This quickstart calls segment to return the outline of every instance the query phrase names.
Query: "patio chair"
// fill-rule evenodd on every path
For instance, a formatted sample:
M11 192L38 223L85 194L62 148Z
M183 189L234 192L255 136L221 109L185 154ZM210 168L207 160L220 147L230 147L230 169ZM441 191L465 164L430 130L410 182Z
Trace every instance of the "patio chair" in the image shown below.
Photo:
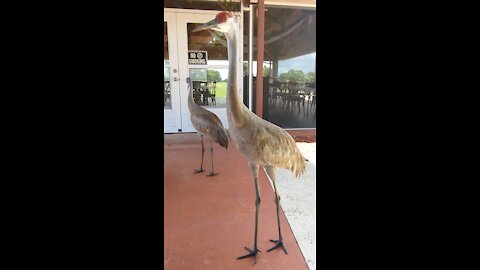
M194 103L200 105L200 103L202 95L201 84L203 82L199 81L192 81L193 89L193 93Z
M203 106L207 105L208 107L208 99L210 95L208 89L208 82L204 81L201 81L199 85L200 92L202 97L201 102Z
M215 81L211 82L209 82L207 88L208 86L209 99L210 97L213 106L216 106L216 86L217 82ZM207 103L208 105L208 100Z

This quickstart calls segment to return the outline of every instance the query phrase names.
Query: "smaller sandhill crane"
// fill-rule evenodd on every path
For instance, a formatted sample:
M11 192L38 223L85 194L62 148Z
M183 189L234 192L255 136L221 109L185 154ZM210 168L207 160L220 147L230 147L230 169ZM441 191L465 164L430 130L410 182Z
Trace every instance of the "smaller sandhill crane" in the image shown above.
M205 135L211 139L211 148L210 148L212 160L212 170L207 176L213 176L219 174L214 172L213 155L213 141L214 141L223 147L228 148L228 137L227 132L218 116L211 112L198 105L194 102L193 95L193 87L191 79L188 77L186 80L189 87L188 106L190 113L190 118L194 128L199 134L201 138L202 152L201 164L200 169L194 171L197 173L204 172L203 167L204 150L203 137Z

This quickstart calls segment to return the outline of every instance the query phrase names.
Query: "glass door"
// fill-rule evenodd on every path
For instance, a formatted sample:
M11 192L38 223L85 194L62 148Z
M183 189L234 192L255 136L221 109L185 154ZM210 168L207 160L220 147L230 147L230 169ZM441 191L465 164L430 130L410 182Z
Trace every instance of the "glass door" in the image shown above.
M183 132L196 132L190 120L190 113L188 109L188 86L186 82L187 76L192 79L194 93L194 102L216 114L222 122L225 128L229 128L226 113L226 92L229 64L225 37L212 31L191 32L195 27L214 19L218 11L170 9L164 12L164 114L164 133ZM242 65L238 64L237 79L241 83ZM238 55L242 56L241 39L237 45ZM237 85L241 98L243 94L242 85ZM242 64L240 56L236 61Z
M174 13L164 12L164 88L163 102L164 106L164 132L169 133L182 131L181 126L181 114L179 88L180 86L178 72L178 60L176 31L176 17Z
M228 128L228 124L226 112L226 93L229 63L228 62L227 43L223 34L211 31L191 32L195 27L214 19L218 11L201 11L198 13L177 13L177 25L179 41L178 53L179 53L181 85L180 89L182 113L182 130L186 132L191 132L195 131L191 123L187 103L188 91L186 81L182 78L191 77L194 89L194 102L217 115L222 122L225 128ZM241 82L241 67L237 72L239 82ZM239 84L240 96L242 96L242 86ZM240 51L239 45L237 45L238 55L242 55Z

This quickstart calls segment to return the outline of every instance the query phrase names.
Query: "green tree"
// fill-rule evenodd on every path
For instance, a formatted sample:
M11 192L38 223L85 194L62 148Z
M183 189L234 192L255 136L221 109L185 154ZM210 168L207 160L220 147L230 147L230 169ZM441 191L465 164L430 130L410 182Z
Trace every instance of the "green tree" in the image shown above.
M270 76L271 69L268 67L264 65L263 68L263 76L266 77L266 76Z
M208 70L207 75L207 80L210 81L222 81L221 76L219 72L215 70Z
M309 82L314 82L315 80L315 74L314 72L310 72L308 73L307 73L306 77L306 81Z
M283 73L279 75L279 80L282 81L293 81L303 83L307 80L306 79L304 72L301 70L290 70L286 73Z

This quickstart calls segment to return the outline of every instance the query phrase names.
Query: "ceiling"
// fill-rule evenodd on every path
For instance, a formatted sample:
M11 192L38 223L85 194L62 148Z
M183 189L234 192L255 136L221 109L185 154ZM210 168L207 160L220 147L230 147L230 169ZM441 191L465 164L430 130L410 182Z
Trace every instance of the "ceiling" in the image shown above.
M316 51L316 10L293 9L277 8L269 7L265 14L265 32L264 39L265 45L264 58L266 61L271 60L284 60L311 53ZM244 21L244 42L248 40L248 16ZM256 29L254 24L254 41L253 46L256 48ZM248 55L248 43L245 42L244 51ZM256 59L256 50L254 50L253 58Z
M311 53L316 52L316 9L308 8L305 9L296 7L288 8L284 6L267 6L265 14L265 34L264 39L265 43L264 60L284 60ZM239 10L240 6L239 1L229 3L222 0L165 0L164 7L174 8L214 10ZM248 59L248 16L249 12L245 12L244 23L244 59ZM254 37L253 46L254 48L253 59L256 60L256 18L254 18ZM306 0L296 0L297 4L313 5L316 1ZM289 1L283 0L275 0L273 1L264 1L267 3L277 3L284 4Z

